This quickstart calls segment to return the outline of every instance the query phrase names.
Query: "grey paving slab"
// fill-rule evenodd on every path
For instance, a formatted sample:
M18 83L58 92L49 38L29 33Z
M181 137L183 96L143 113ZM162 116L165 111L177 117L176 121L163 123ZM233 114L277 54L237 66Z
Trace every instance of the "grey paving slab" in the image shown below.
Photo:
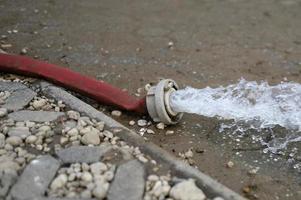
M7 91L12 92L18 90L26 89L28 87L24 85L24 84L16 82L8 82L0 81L0 91Z
M36 111L22 110L20 111L14 112L9 114L8 117L16 121L25 121L42 122L47 122L54 121L60 117L65 115L64 114L63 112L44 111Z
M17 136L23 138L25 138L31 134L28 127L13 127L15 128L11 128L8 133L9 136Z
M136 160L132 160L125 163L121 165L117 168L117 171L114 179L109 189L107 199L110 200L139 200L143 199L144 190L145 184L145 170L144 166L140 162Z
M23 108L27 105L28 105L31 100L38 94L32 90L28 88L24 88L16 90L6 99L6 100L4 105L2 106L10 110L18 110Z
M9 195L11 199L21 200L34 199L40 196L44 195L45 192L49 184L55 175L60 166L60 162L52 157L48 155L34 160L26 167L22 174L19 178L17 182L12 188Z
M111 145L102 144L104 145L94 147L86 146L74 146L64 149L60 150L56 153L58 157L62 162L63 163L74 163L78 162L91 163L95 162L100 161L104 154L108 152L112 149Z
M12 184L14 184L17 178L17 174L15 173L9 173L1 172L0 175L0 199L5 199L3 198L7 196L8 191Z

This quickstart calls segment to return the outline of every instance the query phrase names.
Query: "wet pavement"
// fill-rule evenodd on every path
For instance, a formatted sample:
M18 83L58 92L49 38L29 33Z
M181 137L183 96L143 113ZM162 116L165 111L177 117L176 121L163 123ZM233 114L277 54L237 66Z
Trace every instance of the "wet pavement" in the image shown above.
M242 77L248 80L266 80L273 84L286 80L300 82L301 56L301 1L293 0L270 0L264 1L232 0L220 1L216 0L190 1L169 0L165 1L71 1L38 0L32 1L1 0L0 5L0 22L1 48L10 53L23 54L68 67L74 70L126 89L132 94L137 93L137 89L151 82L155 83L161 78L171 78L177 81L181 87L188 85L199 88L209 86L227 85ZM194 153L192 164L234 190L252 199L301 199L299 173L287 161L287 156L278 156L266 162L270 155L263 153L261 146L255 146L246 138L246 143L234 150L232 141L238 138L221 135L218 131L220 120L192 115L186 115L180 125L166 128L175 132L171 135L165 135L166 130L155 130L156 134L146 134L145 137L176 155L192 148ZM138 116L128 113L116 119L126 125L131 120L138 120ZM225 167L230 160L235 164L232 168ZM248 171L259 168L255 175ZM106 108L109 114L112 108Z

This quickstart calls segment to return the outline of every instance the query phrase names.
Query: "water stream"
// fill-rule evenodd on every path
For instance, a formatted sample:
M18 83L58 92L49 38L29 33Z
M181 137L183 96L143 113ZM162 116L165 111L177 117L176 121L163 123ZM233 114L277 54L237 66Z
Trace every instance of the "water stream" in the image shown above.
M272 86L265 82L246 81L245 79L241 79L238 83L226 86L222 86L215 88L208 87L201 89L197 89L189 87L179 90L172 94L171 99L171 105L173 110L180 112L192 113L208 117L216 117L225 120L229 119L235 122L228 125L220 124L220 133L227 129L233 129L233 125L237 127L233 130L242 133L250 129L256 130L260 134L261 130L267 129L272 131L277 125L288 129L287 134L283 137L275 137L267 143L260 139L262 144L266 146L268 150L274 153L282 149L286 148L288 144L301 141L301 85L293 82L283 82L277 85Z

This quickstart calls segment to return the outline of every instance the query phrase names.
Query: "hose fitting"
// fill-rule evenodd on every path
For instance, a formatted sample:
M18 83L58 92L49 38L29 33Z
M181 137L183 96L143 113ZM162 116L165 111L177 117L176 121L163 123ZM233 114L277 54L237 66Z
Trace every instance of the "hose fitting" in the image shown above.
M160 81L157 85L150 88L147 94L146 99L146 103L148 112L154 122L162 122L165 124L174 124L178 123L181 119L183 115L183 113L179 113L172 110L170 104L170 95L177 90L178 90L178 86L174 80L169 79L165 79Z

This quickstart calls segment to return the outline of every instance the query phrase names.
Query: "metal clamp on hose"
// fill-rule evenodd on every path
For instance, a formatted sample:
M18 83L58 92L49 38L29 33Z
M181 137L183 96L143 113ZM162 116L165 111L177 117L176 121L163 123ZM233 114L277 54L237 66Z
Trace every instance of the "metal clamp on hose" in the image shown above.
M175 91L178 90L178 86L175 81L174 81L170 79L165 79L160 81L157 85L150 88L147 94L146 99L146 103L148 112L154 122L162 122L165 124L174 124L178 123L181 119L183 115L183 113L178 113L172 110L171 108L169 99L171 94Z

